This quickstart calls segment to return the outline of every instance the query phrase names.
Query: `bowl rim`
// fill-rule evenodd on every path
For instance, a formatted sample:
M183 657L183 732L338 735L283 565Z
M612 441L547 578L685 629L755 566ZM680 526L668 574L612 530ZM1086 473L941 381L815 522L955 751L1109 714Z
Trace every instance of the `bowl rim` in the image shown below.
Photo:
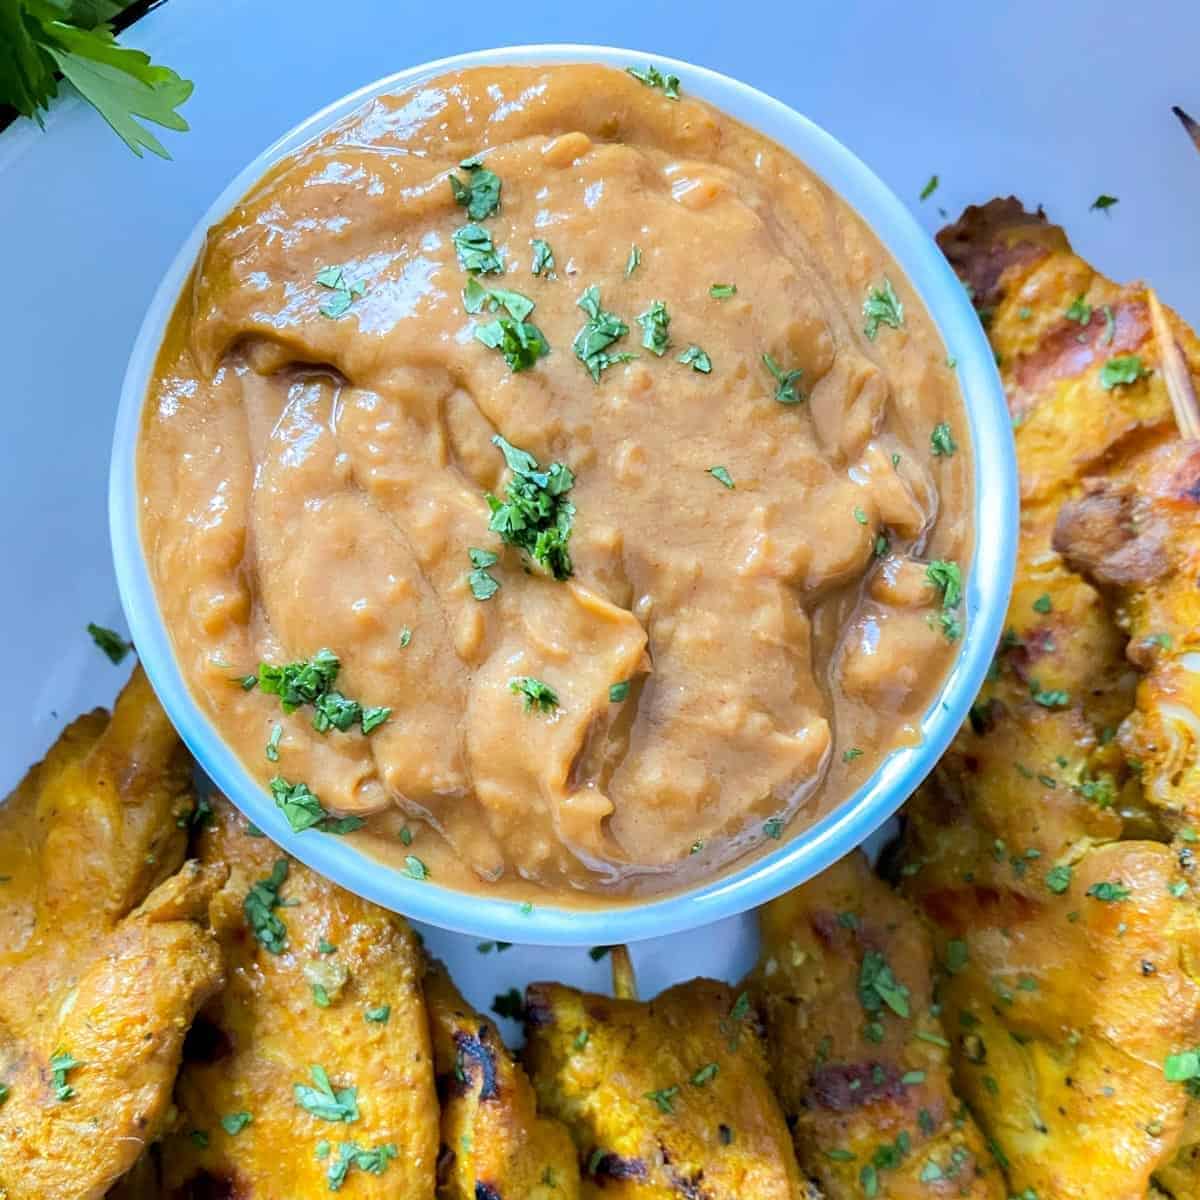
M354 893L418 921L471 936L532 945L575 946L629 942L686 931L756 907L819 873L863 842L894 814L944 753L983 683L1004 623L1014 570L1018 522L1017 475L1011 425L994 357L964 288L932 239L888 186L838 140L789 106L738 80L669 56L606 46L551 43L471 51L414 66L369 83L317 111L270 144L231 179L195 225L160 281L135 340L123 382L114 432L109 490L110 534L120 597L141 662L162 704L197 761L223 793L287 853ZM681 76L686 90L756 129L796 155L868 224L916 289L956 363L974 454L974 544L964 592L966 630L957 658L920 722L921 742L892 751L866 781L836 809L768 854L680 893L644 900L620 899L608 906L589 896L580 909L496 899L410 879L354 849L342 837L292 831L267 792L255 782L189 693L162 620L140 540L135 461L141 416L162 335L211 226L224 216L275 163L377 95L407 88L454 70L483 66L546 65L576 62L621 67L650 64Z

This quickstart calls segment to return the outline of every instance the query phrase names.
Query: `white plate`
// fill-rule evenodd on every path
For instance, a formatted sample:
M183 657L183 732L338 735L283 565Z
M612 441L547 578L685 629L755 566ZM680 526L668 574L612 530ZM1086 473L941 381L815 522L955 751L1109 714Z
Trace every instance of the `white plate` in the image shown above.
M110 701L125 673L108 666L82 630L89 620L121 627L109 557L104 493L112 420L128 350L161 273L191 226L241 164L310 112L359 85L403 67L489 43L634 41L746 80L800 110L847 143L935 228L939 205L955 216L963 205L1013 191L1065 224L1080 251L1115 278L1146 277L1187 319L1200 324L1200 158L1168 111L1176 103L1200 117L1200 82L1193 56L1200 39L1200 6L1193 4L1014 0L991 7L939 1L915 6L710 0L610 0L601 7L536 0L502 8L475 0L419 8L389 0L356 0L333 7L304 0L170 0L125 36L198 83L185 111L193 131L164 137L176 161L136 160L77 99L56 103L44 134L25 121L0 134L0 262L4 262L4 436L0 477L0 543L9 569L0 597L7 685L0 693L0 791L7 791L77 711ZM608 968L581 951L524 950L481 956L472 940L430 932L430 940L477 1003L536 976L604 987ZM735 979L753 959L752 919L744 918L633 951L644 994L697 973ZM1100 191L1121 197L1109 216L1087 210ZM924 205L916 196L933 171L943 183Z

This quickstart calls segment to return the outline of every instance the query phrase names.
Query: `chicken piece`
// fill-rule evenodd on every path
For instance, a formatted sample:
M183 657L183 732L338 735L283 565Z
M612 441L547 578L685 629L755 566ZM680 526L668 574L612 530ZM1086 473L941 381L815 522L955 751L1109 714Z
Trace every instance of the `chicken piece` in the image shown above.
M537 1116L534 1092L524 1072L506 1048L494 1023L473 1010L464 1000L441 963L431 963L424 980L424 994L429 1013L441 1111L441 1151L438 1167L438 1200L576 1200L580 1193L580 1175L575 1148L566 1130L558 1121Z
M195 1009L221 984L221 960L215 940L199 926L219 873L188 864L177 874L185 849L187 817L196 803L189 787L190 761L139 668L118 699L111 717L101 709L75 720L0 809L0 1014L0 1083L8 1095L0 1105L0 1193L10 1197L97 1197L136 1161L144 1145L157 1137L164 1124L182 1041Z
M1013 627L970 724L910 809L903 851L904 888L933 921L939 959L949 972L944 993L956 1080L1007 1164L1014 1193L1028 1188L1042 1200L1092 1196L1141 1198L1191 1139L1187 1091L1164 1078L1165 1057L1200 1042L1194 978L1197 914L1186 878L1193 858L1166 848L1173 815L1144 790L1115 733L1133 707L1138 674L1126 656L1119 612L1057 551L1059 512L1119 473L1126 458L1174 436L1170 398L1151 378L1114 383L1111 358L1147 354L1151 322L1144 289L1112 285L1071 252L1062 232L1009 200L969 211L939 239L986 316L1014 418L1022 500L1018 577L1010 612Z
M251 835L244 819L217 796L211 821L198 838L201 861L229 866L229 881L213 900L209 917L228 958L229 984L200 1015L188 1041L176 1092L181 1122L162 1144L165 1194L178 1197L238 1196L253 1200L305 1200L339 1190L354 1199L433 1200L438 1142L438 1116L428 1024L420 986L424 962L417 941L404 920L342 890L280 852L267 838Z
M693 1196L711 1200L796 1200L811 1195L800 1175L784 1118L766 1080L766 1053L748 995L711 980L698 979L673 987L648 1003L589 994L555 983L532 984L526 991L526 1060L541 1109L566 1122L585 1170L581 1195L609 1200L650 1200Z
M864 857L856 852L808 883L770 903L760 911L762 942L759 963L748 982L757 1006L765 1018L773 1084L792 1130L801 1168L818 1182L828 1200L857 1200L864 1195L899 1200L946 1196L1002 1200L1009 1194L977 1128L951 1089L949 1044L933 996L933 960L929 936L912 909L871 871Z

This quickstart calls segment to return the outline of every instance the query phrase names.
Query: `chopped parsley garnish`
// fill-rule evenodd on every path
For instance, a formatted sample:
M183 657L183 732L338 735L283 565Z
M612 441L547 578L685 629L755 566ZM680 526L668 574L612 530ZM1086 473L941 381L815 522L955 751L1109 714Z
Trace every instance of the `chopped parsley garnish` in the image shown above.
M1073 301L1066 311L1065 316L1067 320L1075 322L1082 326L1087 326L1090 322L1093 311L1092 306L1085 301L1084 294L1080 293Z
M663 74L652 65L645 68L640 68L631 66L626 68L627 73L648 87L662 90L666 98L670 100L679 100L680 78L673 74Z
M1032 609L1041 614L1049 614L1052 610L1052 599L1049 593L1044 593L1032 602Z
M861 965L858 984L858 996L863 1007L869 1014L878 1014L886 1008L903 1019L911 1016L909 1002L909 990L895 978L883 954L870 949L865 954Z
M459 262L463 269L475 273L504 273L504 266L493 245L491 233L479 225L469 224L456 230L452 236Z
M543 472L533 455L512 445L498 434L491 440L501 451L512 474L506 488L506 498L503 503L490 493L485 497L492 512L488 528L499 535L504 542L522 548L536 562L547 568L556 580L566 580L573 572L568 546L576 510L566 497L575 482L574 474L563 464L554 462Z
M115 665L120 664L125 658L133 647L131 643L112 630L94 623L89 623L86 628L94 643L109 659Z
M1106 212L1119 203L1119 198L1105 194L1099 194L1090 206L1090 211L1101 211Z
M257 675L258 686L263 693L278 696L283 711L290 714L305 704L314 706L313 727L323 734L333 727L345 732L356 722L362 724L364 734L378 726L390 713L390 709L373 708L364 710L360 703L348 699L333 688L340 670L340 661L334 652L326 648L320 650L309 659L281 665L260 662ZM367 711L373 715L369 728L364 716Z
M265 748L265 754L267 759L272 762L279 762L279 754L278 749L283 732L282 724L276 723L273 728Z
M412 638L412 629L406 625L401 630L399 637L399 645L401 649L407 648L411 642Z
M1109 358L1101 368L1098 381L1105 390L1111 390L1120 385L1128 385L1136 382L1150 373L1145 367L1140 356L1135 354L1129 354Z
M319 271L315 280L320 286L330 290L333 294L319 305L320 314L331 319L338 319L349 310L354 300L365 294L365 284L360 281L351 285L346 281L344 268L336 266L328 266Z
M939 177L936 173L931 175L929 179L919 194L920 202L928 199L938 188L940 181Z
M2 1105L7 1099L10 1092L9 1085L0 1082L0 1105Z
M689 365L697 372L707 374L711 373L712 365L710 356L700 347L694 344L688 346L678 357L677 361L682 364Z
M942 610L940 618L943 633L949 641L957 641L962 631L961 623L956 614L962 599L962 585L961 570L956 562L944 560L936 560L927 565L926 578L942 595Z
M349 699L337 691L328 691L319 696L314 703L313 727L323 734L333 727L344 733L361 718L361 706L355 701Z
M1189 1085L1188 1091L1195 1095L1200 1094L1200 1050L1189 1050L1168 1055L1164 1063L1164 1077L1169 1082L1183 1082Z
M535 309L535 302L517 291L501 288L488 289L481 284L476 276L468 279L462 293L464 307L468 313L477 314L487 311L494 312L503 307L517 322L521 322Z
M628 361L637 356L627 352L609 353L608 347L628 333L629 326L614 314L602 308L600 302L600 292L598 286L591 284L578 299L577 304L587 314L588 319L576 335L572 344L575 355L584 365L595 382L599 382L602 371L618 363Z
M1101 309L1105 322L1105 329L1100 339L1100 343L1106 346L1110 346L1114 340L1116 329L1116 324L1114 314L1110 305L1104 304Z
M317 796L302 782L293 784L280 776L275 776L270 781L270 789L275 802L284 814L293 831L300 832L319 825L328 818L329 814L324 810Z
M500 207L501 180L496 174L484 166L478 158L473 157L462 161L459 166L469 173L466 184L453 174L449 175L449 182L456 204L467 208L468 215L473 221L481 220L496 213Z
M527 712L535 709L549 713L554 711L559 705L558 696L546 683L533 677L521 676L511 678L508 682L509 690L515 694L522 696L524 709Z
M945 965L948 972L952 974L960 973L966 966L969 960L968 947L965 941L957 939L952 939L947 942Z
M62 1103L70 1099L75 1095L75 1089L67 1083L68 1073L84 1064L65 1051L59 1051L49 1059L49 1066L52 1072L52 1078L56 1099Z
M957 445L952 435L951 428L947 422L941 422L935 426L930 436L931 452L936 457L950 457L957 451Z
M357 1103L357 1089L353 1086L336 1090L332 1088L326 1071L320 1065L311 1065L310 1071L315 1087L297 1083L292 1085L296 1104L310 1114L331 1122L352 1122L360 1118Z
M391 715L391 707L381 706L369 706L361 709L360 714L360 724L363 734L367 735L384 723Z
M354 1143L340 1143L337 1156L331 1159L327 1172L327 1183L331 1191L340 1190L352 1166L379 1177L383 1174L389 1162L397 1157L398 1153L397 1147L392 1143L382 1144L373 1149L365 1149Z
M709 293L712 298L721 299L729 298L737 294L737 288L736 284L723 284L717 283L710 286Z
M669 332L670 317L663 300L654 300L648 309L636 318L637 322L643 329L642 346L661 358L669 346Z
M413 840L413 835L407 824L401 828L398 836L401 843L407 846L411 845Z
M475 326L474 337L484 345L500 351L510 369L516 372L530 368L541 358L550 353L550 348L539 328L532 323L501 316L487 324Z
M674 1115L673 1101L680 1091L678 1084L668 1087L645 1093L645 1098L651 1101L658 1107L660 1111L668 1115Z
M1087 890L1086 895L1094 898L1103 902L1115 902L1127 899L1131 893L1129 889L1119 882L1102 881L1092 885Z
M719 1065L715 1062L710 1062L694 1073L691 1078L691 1082L694 1086L701 1087L712 1081L719 1074Z
M289 865L287 858L281 858L275 863L270 876L253 883L243 902L243 911L248 925L255 938L269 953L279 954L283 951L287 937L287 928L273 911L281 905L280 890L288 875Z
M520 1022L524 1015L524 1006L521 993L514 987L502 994L495 995L491 1006L493 1012L502 1018Z
M845 764L853 761L862 756L864 752L861 748L855 747L851 747L843 752L842 760Z
M773 817L764 822L762 829L764 834L769 838L773 840L780 840L784 827L784 822L782 818L777 817Z
M609 699L611 703L620 703L627 699L630 691L630 685L629 681L622 681L609 686Z
M534 253L531 262L531 272L534 276L547 275L553 272L555 265L553 250L548 242L542 239L534 239L530 242Z
M880 323L897 330L903 327L904 319L903 305L896 293L889 279L885 278L881 287L871 289L863 305L863 314L865 319L864 332L869 340L875 340Z
M1070 703L1070 693L1064 690L1058 689L1047 690L1042 688L1036 679L1030 682L1030 694L1033 701L1040 706L1049 709L1066 708Z
M485 601L491 598L500 588L500 584L487 570L498 561L497 555L485 549L470 547L467 552L473 569L468 575L468 583L476 600Z
M630 277L641 263L642 255L639 247L635 244L631 246L625 269L625 278Z
M860 506L856 506L853 510L853 515L856 522L861 525L866 525L869 523L869 519L865 511Z
M387 1023L390 1016L390 1006L386 1004L366 1009L364 1013L364 1018L367 1022L379 1024Z
M1045 875L1045 883L1048 889L1055 894L1063 894L1069 889L1072 877L1072 869L1070 865L1060 864L1051 868Z
M707 468L707 472L720 482L728 489L734 489L736 485L727 469L724 466L719 465Z
M424 862L416 856L411 854L405 856L405 866L402 873L412 879L423 881L429 878L430 873Z
M240 1111L223 1116L220 1120L220 1124L228 1135L235 1136L252 1123L253 1118L251 1113L244 1111Z
M788 406L799 403L806 399L805 395L797 390L796 386L803 374L803 370L798 368L785 372L769 353L763 353L761 357L764 365L776 380L775 400Z

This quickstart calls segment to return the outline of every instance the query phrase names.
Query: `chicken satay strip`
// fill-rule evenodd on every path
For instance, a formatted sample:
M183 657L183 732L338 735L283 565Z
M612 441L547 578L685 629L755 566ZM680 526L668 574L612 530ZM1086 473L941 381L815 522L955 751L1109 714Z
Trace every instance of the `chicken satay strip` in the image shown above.
M251 835L243 818L217 797L211 823L198 838L201 861L228 866L229 882L213 899L209 915L229 963L229 984L202 1012L189 1040L175 1093L181 1116L175 1132L162 1141L165 1195L185 1197L228 1193L253 1200L304 1200L338 1190L351 1198L387 1197L391 1200L433 1200L438 1137L438 1117L428 1025L420 985L423 963L417 940L402 919L340 889L284 855L265 838Z
M41 1043L52 1028L62 999L97 955L99 940L182 864L186 841L185 825L195 803L190 784L190 760L139 666L118 698L111 717L100 709L75 721L0 810L0 873L12 876L1 888L0 915L6 935L0 947L0 1020L21 1037Z
M433 961L427 970L423 987L430 1022L441 1112L441 1147L438 1166L438 1200L573 1200L580 1195L580 1174L574 1145L561 1122L537 1115L534 1092L524 1071L505 1046L494 1023L468 1006L442 964Z
M526 990L526 1063L542 1110L567 1124L583 1167L583 1196L615 1200L654 1200L698 1195L710 1200L800 1200L814 1195L799 1173L784 1117L767 1081L766 1049L748 995L711 980L698 979L674 987L648 1002L588 994L554 983L535 983Z
M7 1093L0 1111L0 1193L10 1200L46 1200L51 1197L85 1200L102 1197L111 1184L134 1164L145 1147L161 1133L167 1118L185 1035L196 1011L222 984L222 957L216 941L200 922L206 916L209 898L223 880L223 868L189 862L96 945L92 958L41 1041L55 1048L47 1053L38 1044L6 1044L0 1029L0 1076Z
M810 882L765 906L760 912L762 942L759 963L747 983L765 1021L773 1086L791 1127L801 1168L818 1183L828 1200L856 1200L865 1195L888 1200L915 1200L926 1197L970 1197L974 1200L1005 1200L1009 1193L975 1123L955 1093L951 1079L950 1046L933 990L933 954L929 935L910 906L874 874L857 851Z

